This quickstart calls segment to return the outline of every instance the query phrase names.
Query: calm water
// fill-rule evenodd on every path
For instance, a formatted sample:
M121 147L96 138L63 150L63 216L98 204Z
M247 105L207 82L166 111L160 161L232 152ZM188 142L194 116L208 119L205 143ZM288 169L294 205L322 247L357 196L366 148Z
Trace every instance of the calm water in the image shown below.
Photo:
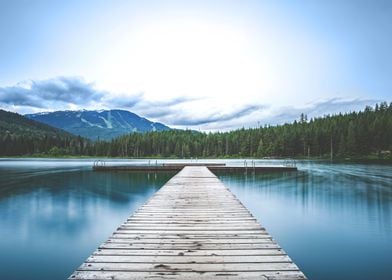
M301 268L310 279L392 279L392 165L356 165L303 162L297 165L301 171L294 173L253 175L235 174L219 174L219 176L253 213ZM101 243L137 208L142 204L174 174L160 174L155 175L118 173L93 173L90 169L92 160L0 160L0 279L65 279ZM241 161L230 161L231 164L241 164Z

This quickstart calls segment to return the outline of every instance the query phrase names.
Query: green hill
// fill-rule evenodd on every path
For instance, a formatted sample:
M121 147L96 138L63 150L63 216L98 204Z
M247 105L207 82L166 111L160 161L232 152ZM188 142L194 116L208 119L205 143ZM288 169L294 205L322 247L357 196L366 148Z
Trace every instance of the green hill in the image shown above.
M87 142L80 137L77 137L67 132L27 118L19 114L0 110L0 156L30 155L40 153L62 154L67 153L77 153L82 151Z

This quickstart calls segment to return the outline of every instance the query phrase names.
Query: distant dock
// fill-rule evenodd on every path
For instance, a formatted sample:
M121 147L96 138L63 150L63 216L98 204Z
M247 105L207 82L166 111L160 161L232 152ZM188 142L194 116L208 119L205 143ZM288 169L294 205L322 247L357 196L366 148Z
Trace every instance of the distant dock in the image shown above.
M206 166L186 166L166 183L160 190L131 216L71 275L68 279L115 279L119 280L132 279L263 279L299 280L307 278L283 250L257 221L248 210Z
M253 161L244 161L244 166L228 166L224 163L170 163L141 165L106 165L104 161L100 162L97 161L93 166L93 171L106 171L147 172L163 172L167 171L178 172L186 166L203 166L207 167L210 171L215 173L230 172L252 172L256 173L271 172L284 172L297 171L297 168L294 163L291 162L286 164L278 165L260 166L256 165Z

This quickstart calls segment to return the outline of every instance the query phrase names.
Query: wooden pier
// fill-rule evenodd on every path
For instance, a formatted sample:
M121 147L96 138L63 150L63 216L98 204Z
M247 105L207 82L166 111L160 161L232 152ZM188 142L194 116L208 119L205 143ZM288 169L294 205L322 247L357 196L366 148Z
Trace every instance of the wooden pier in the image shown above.
M100 246L68 279L75 279L208 279L306 279L306 277L246 208L212 172L204 166L187 166L169 181L148 201L122 224L105 243Z

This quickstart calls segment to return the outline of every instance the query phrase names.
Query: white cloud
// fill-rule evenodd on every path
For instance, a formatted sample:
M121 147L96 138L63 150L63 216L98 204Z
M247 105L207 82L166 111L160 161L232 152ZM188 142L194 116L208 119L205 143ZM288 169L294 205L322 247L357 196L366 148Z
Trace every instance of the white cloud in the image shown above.
M293 121L298 118L301 113L307 114L309 118L338 113L362 110L367 105L372 105L383 100L369 99L353 99L331 98L305 104L301 106L271 105L260 102L248 103L244 101L234 105L227 105L217 97L205 98L196 98L180 96L158 100L151 99L142 93L126 95L120 95L96 89L93 83L87 82L80 78L70 77L60 77L46 80L22 82L14 86L0 87L0 104L6 109L23 113L28 113L40 111L91 109L113 109L117 108L129 110L152 120L162 122L172 127L198 129L209 131L226 130L244 127L254 127L267 124L280 124Z

